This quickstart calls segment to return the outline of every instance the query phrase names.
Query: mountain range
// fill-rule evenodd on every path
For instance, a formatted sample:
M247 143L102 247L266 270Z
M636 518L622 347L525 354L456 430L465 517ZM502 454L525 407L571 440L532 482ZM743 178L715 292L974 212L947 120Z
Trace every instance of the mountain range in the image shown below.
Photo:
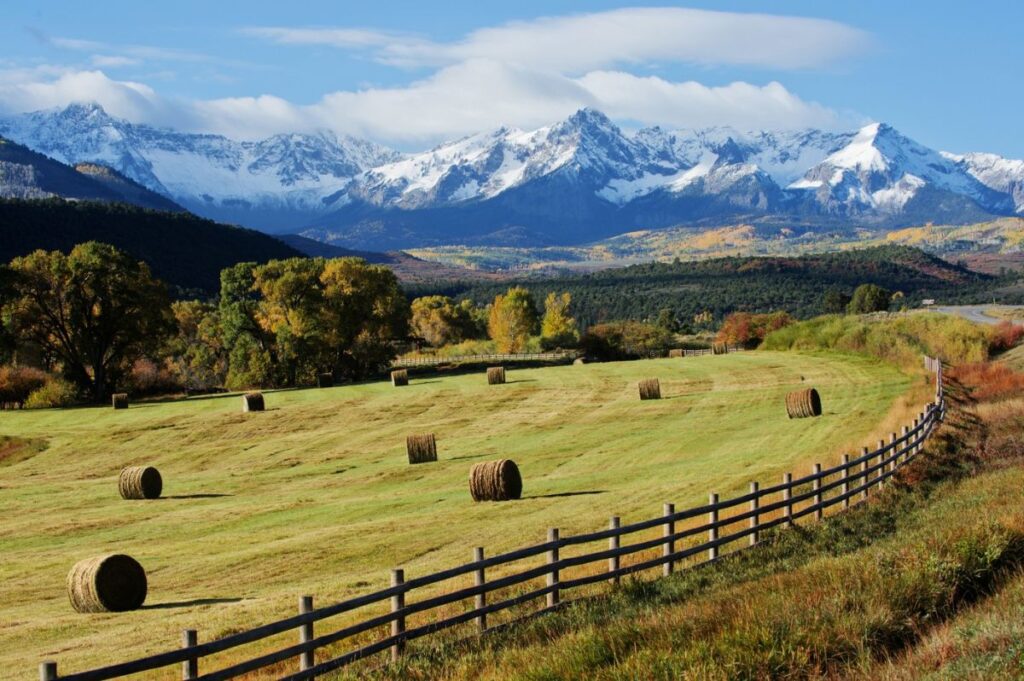
M136 124L110 116L96 104L75 104L64 108L0 118L0 134L64 163L101 165L199 215L274 232L301 232L304 236L347 248L382 250L450 244L535 246L587 243L632 230L686 225L702 227L744 222L765 230L787 228L841 230L855 227L884 229L926 223L964 224L1001 216L1024 215L1024 162L982 153L953 154L930 149L881 122L848 133L821 130L745 132L727 128L670 131L655 127L627 133L598 111L585 109L560 122L532 131L503 128L443 144L423 153L402 154L365 140L325 133L277 135L261 141L237 141L216 135L186 133Z

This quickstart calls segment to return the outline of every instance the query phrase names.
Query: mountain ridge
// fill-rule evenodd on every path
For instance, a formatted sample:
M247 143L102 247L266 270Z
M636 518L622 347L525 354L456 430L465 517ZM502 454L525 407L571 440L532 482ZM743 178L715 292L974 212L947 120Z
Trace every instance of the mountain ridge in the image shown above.
M675 130L651 127L627 134L600 111L585 108L558 123L528 131L505 127L437 145L426 152L401 154L369 142L327 133L277 135L262 141L237 142L221 136L174 132L114 119L96 105L72 105L65 108L0 119L0 132L69 162L100 162L205 217L291 232L352 249L377 251L448 244L531 245L587 243L627 231L686 225L717 225L740 222L825 228L860 226L891 229L923 222L965 223L1024 213L1024 162L984 153L953 154L929 149L882 122L847 132L808 130L742 132L727 127Z

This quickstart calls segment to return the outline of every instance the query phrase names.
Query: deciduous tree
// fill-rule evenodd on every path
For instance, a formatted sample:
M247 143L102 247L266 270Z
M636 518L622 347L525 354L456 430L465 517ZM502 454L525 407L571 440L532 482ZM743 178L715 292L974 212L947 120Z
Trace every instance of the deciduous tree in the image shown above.
M75 246L69 253L38 251L12 261L12 299L6 307L6 315L19 339L36 345L57 364L65 376L96 401L107 398L133 362L158 348L174 328L169 299L164 285L153 278L148 267L110 245L90 242Z
M520 352L524 349L530 336L536 333L538 324L536 308L531 294L525 287L512 287L504 294L500 294L494 299L489 316L488 331L490 338L495 341L499 352L507 353Z

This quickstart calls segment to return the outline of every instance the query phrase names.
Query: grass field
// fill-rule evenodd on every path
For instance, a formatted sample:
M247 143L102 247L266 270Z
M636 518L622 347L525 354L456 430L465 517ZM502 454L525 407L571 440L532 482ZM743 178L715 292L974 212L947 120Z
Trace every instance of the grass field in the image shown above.
M751 480L774 481L782 471L806 469L814 461L830 462L887 432L927 395L927 387L875 360L845 355L757 352L714 357L510 370L506 386L487 386L482 374L421 378L398 390L385 383L267 394L268 412L242 415L238 396L133 405L128 411L97 408L0 414L0 436L19 439L0 443L0 494L4 521L0 529L0 664L19 678L31 676L39 660L56 657L65 673L177 646L183 628L199 628L201 641L294 613L299 594L313 594L319 605L385 585L389 567L404 566L409 577L469 560L473 545L495 552L539 541L551 525L566 533L597 529L616 513L626 522L657 515L666 500L686 505L702 502L709 491L738 492ZM76 560L110 551L129 552L146 567L151 587L146 608L132 613L88 616L72 613L65 594L64 576ZM516 459L524 476L524 499L509 504L473 504L466 477L473 462L502 457ZM123 465L157 465L164 477L164 500L124 502L117 495L117 474ZM822 419L787 420L783 395L804 384L818 387L825 407ZM404 460L406 434L436 432L440 462L412 467ZM639 402L635 381L659 375L665 400Z

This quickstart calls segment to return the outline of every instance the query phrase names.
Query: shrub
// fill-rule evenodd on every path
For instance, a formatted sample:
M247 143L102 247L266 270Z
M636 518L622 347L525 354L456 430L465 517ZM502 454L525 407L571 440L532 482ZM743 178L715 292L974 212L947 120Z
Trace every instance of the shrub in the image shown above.
M139 359L133 365L129 374L129 382L132 394L137 395L152 395L182 392L184 388L175 373L166 366L160 365L148 359Z
M48 375L42 370L28 367L1 366L0 371L0 404L20 407L24 406L27 400L32 393L45 385Z
M991 339L989 349L991 353L999 353L1010 349L1016 346L1024 337L1024 326L1020 325L1004 320L991 328Z
M30 409L59 408L71 406L77 401L77 393L75 385L58 377L49 377L45 384L31 393L25 403L25 407Z
M991 362L983 362L956 366L948 372L950 377L961 382L970 389L972 397L983 400L995 400L1017 396L1024 393L1024 373L1017 372L1008 366Z
M848 316L824 316L793 324L768 334L762 347L769 350L814 350L827 349L868 354L905 367L919 367L922 353L937 357L954 364L982 362L988 360L991 337L989 329L958 317L938 314L925 313L877 320Z
M891 295L889 291L875 284L862 284L855 290L847 309L850 314L865 314L889 310Z
M580 346L588 356L603 360L629 359L665 355L673 340L672 334L665 329L652 324L631 321L600 324L590 327L581 339Z
M716 337L716 342L748 346L755 346L761 342L767 334L789 325L795 321L787 312L779 311L765 314L754 314L747 312L735 312L726 317Z

